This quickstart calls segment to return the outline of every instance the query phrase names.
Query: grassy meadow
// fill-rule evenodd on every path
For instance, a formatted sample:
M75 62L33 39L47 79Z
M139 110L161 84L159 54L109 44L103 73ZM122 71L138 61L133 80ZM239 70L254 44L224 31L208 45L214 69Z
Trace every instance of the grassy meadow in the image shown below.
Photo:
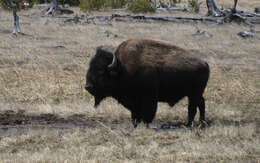
M19 12L21 31L27 35L11 36L13 25L12 12L0 10L0 162L148 162L260 162L260 39L256 38L244 39L236 34L249 29L248 25L234 23L219 25L212 23L198 23L199 29L206 31L206 35L191 35L197 31L193 23L176 23L152 21L147 22L137 21L132 22L114 21L110 23L92 22L84 24L62 23L55 17L42 17L39 9L35 8ZM184 99L172 108L163 103L159 103L157 115L151 126L158 129L147 129L144 124L133 130L130 118L130 113L113 99L109 98L102 102L97 110L93 108L94 98L84 90L85 77L91 57L95 55L96 46L104 45L115 49L123 40L146 37L166 40L191 51L209 63L211 70L211 75L204 96L206 100L206 119L209 125L203 129L196 127L192 129L188 129L183 126L187 119L187 99ZM155 16L204 16L207 10L205 2L202 3L200 13L164 12L153 14ZM240 0L237 9L252 12L255 5L260 6L259 0ZM233 6L233 1L222 0L217 4L226 8ZM87 13L93 15L110 15L116 12L108 11ZM77 8L72 8L77 14L84 14ZM256 25L256 30L260 30L260 25ZM194 122L198 124L198 114ZM260 33L256 34L260 37Z

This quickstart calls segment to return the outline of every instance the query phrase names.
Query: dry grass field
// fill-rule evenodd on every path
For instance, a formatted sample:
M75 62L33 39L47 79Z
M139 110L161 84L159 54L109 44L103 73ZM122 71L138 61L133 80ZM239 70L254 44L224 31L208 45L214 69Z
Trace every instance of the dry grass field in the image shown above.
M13 20L12 13L0 10L0 162L260 162L260 39L256 38L243 39L236 33L250 29L244 24L233 23L220 25L209 23L197 23L200 29L206 31L207 35L192 36L196 29L192 23L172 23L151 21L147 22L126 22L112 21L111 25L100 22L85 24L61 23L54 17L41 17L40 11L35 8L19 12L21 28L25 35L12 36ZM192 51L210 64L211 76L205 94L207 127L203 129L196 127L190 130L184 127L187 117L187 99L183 100L172 108L163 103L159 104L157 115L151 126L157 129L147 129L144 125L140 125L137 129L133 129L128 111L113 99L107 98L96 111L93 106L93 97L84 90L85 76L90 59L95 53L95 47L102 45L117 47L124 39L148 37L166 40ZM240 0L238 9L252 12L255 5L260 6L259 0ZM194 13L170 12L172 13L161 12L153 15L183 15L194 16ZM222 0L218 3L225 7L231 7L234 1ZM90 13L94 15L112 14L111 11ZM198 15L206 14L206 6L203 2L201 11ZM260 25L256 25L256 29L260 31ZM73 8L76 12L80 12L77 8ZM198 114L195 122L198 123Z

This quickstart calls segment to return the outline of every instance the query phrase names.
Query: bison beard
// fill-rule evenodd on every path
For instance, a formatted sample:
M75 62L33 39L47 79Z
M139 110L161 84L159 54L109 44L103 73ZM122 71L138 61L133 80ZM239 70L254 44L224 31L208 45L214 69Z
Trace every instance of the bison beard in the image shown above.
M145 39L138 39L134 40L128 40L120 44L115 53L112 53L101 48L97 48L96 54L91 60L89 68L86 77L86 90L95 97L95 107L97 107L102 100L107 97L112 97L114 98L131 112L132 123L135 127L142 121L147 124L151 123L155 116L158 102L167 102L171 107L186 95L189 101L188 110L188 126L191 126L197 111L197 106L200 111L200 121L205 121L205 104L203 96L202 96L209 77L209 68L208 64L187 51L172 44L161 40Z

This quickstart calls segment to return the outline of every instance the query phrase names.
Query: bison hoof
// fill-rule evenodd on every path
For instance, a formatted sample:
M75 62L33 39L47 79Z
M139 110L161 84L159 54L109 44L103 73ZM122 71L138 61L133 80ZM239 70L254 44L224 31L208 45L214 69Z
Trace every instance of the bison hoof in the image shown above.
M194 123L190 122L186 124L186 127L189 128L193 128L193 124Z
M134 120L133 118L132 123L135 129L137 127L140 122L139 120L135 119Z
M149 123L147 123L145 124L147 129L151 128L150 127Z
M208 124L205 120L201 120L199 126L199 128L203 128L202 129L208 126Z

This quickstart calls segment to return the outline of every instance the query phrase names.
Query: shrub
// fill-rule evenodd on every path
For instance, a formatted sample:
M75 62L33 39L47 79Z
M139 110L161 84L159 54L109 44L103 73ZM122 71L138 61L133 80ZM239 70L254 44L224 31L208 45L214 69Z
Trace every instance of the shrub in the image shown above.
M3 7L5 9L6 9L11 6L10 1L11 0L0 0L0 4L2 8Z
M257 6L254 10L255 13L260 13L260 7L257 8Z
M103 0L80 0L80 6L79 6L81 10L97 10L101 9L104 5Z
M80 0L80 9L83 10L99 10L103 8L121 8L126 5L127 1L128 0Z
M156 11L156 7L155 6L151 4L149 0L138 0L136 1L135 1L129 4L129 5L127 9L129 11L131 11L135 13L141 13L154 12Z
M18 0L0 0L0 2L1 6L5 9L11 9L12 5L12 3L15 3L16 4L18 9L21 9L21 7L25 0L20 1Z
M5 9L11 9L11 3L15 3L16 4L18 9L22 9L30 7L34 7L33 6L32 0L0 0L0 5ZM26 6L23 4L28 3L29 5L30 6Z
M200 5L198 1L199 0L188 0L188 7L194 12L198 13L200 9Z
M57 0L58 4L62 5L67 4L69 4L71 6L78 6L80 2L78 1L80 0Z
M40 4L45 3L45 0L0 0L0 5L5 9L10 9L11 6L11 2L13 2L17 4L18 9L21 9L33 7L34 4ZM68 4L72 6L78 6L79 4L79 0L57 0L58 5L61 5ZM24 3L28 3L29 5L30 6L25 6ZM53 0L47 0L48 4L49 3Z
M106 0L105 3L105 7L108 8L122 8L127 4L127 0Z
M170 4L170 6L176 6L176 4L181 2L181 0L169 0Z
M70 4L68 5L72 6L78 6L79 4L79 0L57 0L58 5ZM36 4L40 4L45 3L45 0L32 0L33 3ZM49 4L52 0L46 0Z

